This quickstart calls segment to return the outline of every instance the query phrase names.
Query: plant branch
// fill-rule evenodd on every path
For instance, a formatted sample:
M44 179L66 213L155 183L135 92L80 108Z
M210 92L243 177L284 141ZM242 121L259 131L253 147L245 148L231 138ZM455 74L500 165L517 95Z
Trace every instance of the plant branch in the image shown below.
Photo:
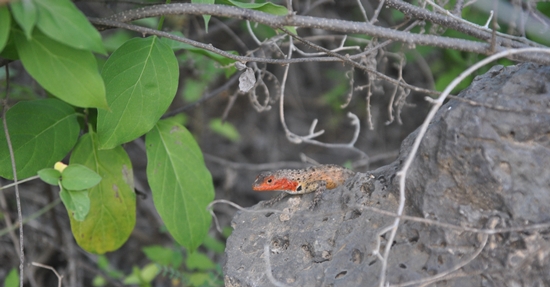
M217 48L210 44L206 44L183 37L182 37L166 32L126 23L102 18L87 17L89 21L97 26L122 28L130 31L134 31L146 35L155 35L191 45L223 56L227 58L242 62L256 62L272 64L289 64L309 62L332 62L341 61L338 57L316 57L308 58L286 59L277 59L243 56L232 54Z
M428 94L432 94L439 95L439 92L421 88L414 86L408 84L403 81L394 79L384 74L372 69L370 69L366 66L351 60L351 57L347 55L345 56L338 54L302 38L291 33L283 27L280 29L295 39L315 49L322 51L327 54L343 61L344 62L349 64L368 73L372 73L388 82L393 83L396 87L401 86L418 92L422 92Z
M492 30L488 28L466 21L453 15L448 10L446 15L435 13L424 8L418 7L403 1L397 0L385 0L386 5L399 11L410 17L428 21L463 33L487 42L491 40L492 36ZM503 46L514 48L520 48L529 46L534 47L544 47L544 46L529 40L525 38L517 37L497 32L497 41ZM430 3L430 5L435 5L434 3Z
M105 19L97 19L104 21L112 20L126 22L144 18L166 15L179 15L183 14L200 15L208 15L241 19L260 23L275 28L281 28L287 26L293 26L299 28L311 28L350 33L364 34L378 38L391 39L405 43L411 46L418 45L432 46L488 55L492 54L489 43L431 35L415 34L377 26L368 23L295 15L276 16L268 13L224 5L178 3L151 6L125 11L111 16ZM449 17L436 17L434 13L428 14L418 14L428 20L433 19L443 23L453 22L462 31L471 32L474 36L478 36L482 40L487 41L491 38L486 36L486 32L480 33L472 33L477 30L473 28L467 29L467 24L458 25L460 22ZM510 47L518 48L535 46L510 39L498 38L495 52L500 52ZM550 59L547 55L539 54L524 55L519 59L542 63L550 64ZM406 6L407 14L416 11L416 6ZM112 26L105 22L91 22L105 26ZM402 6L395 5L402 2L392 2L397 8Z
M8 108L9 85L10 81L9 69L8 65L5 66L6 76L6 95L3 101L3 107L2 116L3 128L5 135L9 152L15 188L16 199L18 214L18 219L19 223L21 223L23 219L21 205L20 195L18 182L17 175L16 163L15 158L8 127L6 116ZM24 263L25 259L24 254L24 245L23 224L19 225L19 249L20 267L19 265L20 273L20 287L23 287L24 267Z
M36 262L32 262L32 265L35 266L43 268L50 270L55 274L58 279L58 287L61 287L62 285L62 283L63 275L60 275L52 266L46 265Z
M326 62L343 61L367 72L375 74L383 79L396 85L401 85L412 90L429 94L439 95L439 92L416 87L393 79L380 72L370 69L352 60L356 55L348 56L343 56L321 47L294 35L290 34L292 36L316 49L321 50L334 57L296 58L276 59L235 55L217 48L210 44L206 44L166 32L110 20L106 19L92 18L87 19L92 23L98 25L116 27L125 29L145 34L160 36L201 48L234 60L242 62L259 62L273 64L287 64L307 62ZM362 52L357 55L362 55L366 52ZM281 27L282 30L287 31L284 27Z

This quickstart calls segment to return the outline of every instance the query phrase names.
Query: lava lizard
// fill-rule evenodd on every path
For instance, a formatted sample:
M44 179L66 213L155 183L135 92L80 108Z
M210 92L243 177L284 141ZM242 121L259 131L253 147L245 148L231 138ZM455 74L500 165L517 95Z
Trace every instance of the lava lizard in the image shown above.
M309 167L304 169L285 169L274 171L270 171L264 172L257 176L252 186L253 191L284 191L281 195L268 202L269 205L283 198L285 194L303 194L315 192L313 203L310 208L315 207L320 199L323 191L327 189L333 189L343 184L348 179L356 174L355 172L337 165L330 164Z

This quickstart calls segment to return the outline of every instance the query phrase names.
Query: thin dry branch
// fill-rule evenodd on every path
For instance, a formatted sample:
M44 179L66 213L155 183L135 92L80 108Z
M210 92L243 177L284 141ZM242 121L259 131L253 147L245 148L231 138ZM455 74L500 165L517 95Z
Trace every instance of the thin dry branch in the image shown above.
M266 242L264 245L264 252L263 254L265 262L265 274L267 275L269 282L278 287L288 287L290 286L278 281L274 278L272 273L271 270L270 253L269 246Z
M495 228L487 229L456 225L442 222L426 218L413 216L403 215L399 215L393 212L388 211L384 210L371 206L356 205L357 210L369 210L381 214L405 220L427 224L428 225L439 226L443 228L465 232L469 232L490 235L503 233L518 232L523 232L547 229L550 229L550 222L545 223L531 224L523 226L519 226L504 228Z
M337 54L303 39L304 38L296 37L301 41L308 44L316 49L321 50L330 55L334 55L334 57L328 57L300 58L296 59L292 58L280 59L275 59L258 57L242 56L235 55L214 47L213 45L201 43L187 38L178 36L167 32L152 29L105 19L88 18L91 23L98 25L108 25L108 26L121 28L145 34L155 35L167 38L184 43L213 52L228 58L243 62L259 62L273 64L287 64L307 62L326 62L343 61L351 65L367 72L372 73L385 80L396 85L401 85L412 90L429 94L439 95L438 92L417 87L393 79L377 71L369 69L363 65L351 60L355 56L344 56ZM362 52L361 55L366 52Z
M10 83L9 69L8 65L5 66L6 76L6 88L5 97L3 101L3 109L2 114L3 130L5 134L9 153L14 181L17 207L18 215L18 222L21 223L23 220L21 204L17 173L15 158L8 127L6 116L8 109L8 99L10 87L9 83ZM20 273L20 287L23 287L24 267L25 258L24 253L24 241L23 224L20 224L19 228L19 251L20 267L19 265Z
M62 283L63 275L60 275L52 266L46 265L40 263L34 262L32 262L32 265L43 268L53 271L54 273L58 279L58 287L61 287L62 285Z
M357 62L351 60L351 56L347 55L345 56L332 52L332 51L322 47L291 33L284 27L280 29L295 39L315 49L322 51L328 55L332 56L341 60L346 63L351 65L368 73L374 74L378 77L397 86L401 86L415 91L430 94L440 94L437 92L413 86L404 82L403 80L397 80L364 65ZM364 55L364 52L360 53Z
M406 2L397 0L384 0L387 5L388 6L397 10L412 18L425 20L448 28L453 29L473 37L486 41L490 41L493 35L491 29L468 22L455 16L450 12L443 9L433 3L429 3L447 12L446 15L435 13L423 8L415 6ZM544 46L529 40L525 38L517 37L501 33L497 33L497 41L499 41L502 46L514 48L522 48L526 45L533 47L544 47Z
M33 213L26 217L22 220L23 225L41 216L52 209L56 206L61 202L61 198L57 198L57 199L43 207L39 210ZM7 233L9 233L16 229L20 227L20 222L15 223L17 224L12 225L0 230L0 237L4 236ZM7 212L6 214L6 218L8 216Z
M282 28L286 26L293 26L299 28L311 28L348 33L365 34L374 37L393 40L405 43L410 46L421 45L440 47L488 55L492 54L489 43L479 42L432 35L414 34L373 25L369 23L295 15L278 16L258 11L223 5L179 3L175 4L167 4L144 7L119 13L105 19L96 19L90 18L91 22L98 25L120 27L109 24L109 20L116 22L127 22L139 19L167 15L180 15L184 14L197 15L208 15L233 18L256 22L275 28ZM531 47L536 44L527 44L514 40L498 37L497 42L496 53L512 47L517 48ZM548 64L550 63L550 57L539 54L531 54L522 56L524 60ZM486 41L491 38L484 33L477 36ZM427 13L426 18L437 20L439 18ZM416 7L411 5L407 11L416 11ZM461 30L470 31L465 28Z
M474 253L470 255L467 259L454 266L448 270L427 278L420 279L393 285L389 285L392 287L402 287L420 284L423 284L420 286L426 286L426 284L434 283L445 279L456 271L465 266L474 260L479 255L486 245L489 237L489 235L483 234L479 247L475 251ZM492 229L495 227L498 222L498 218L491 218L489 221L489 228Z
M224 91L228 90L233 83L237 82L238 78L238 74L235 74L222 85L214 90L203 95L200 99L193 103L175 109L166 113L161 117L163 118L167 118L175 115L199 105L220 94Z

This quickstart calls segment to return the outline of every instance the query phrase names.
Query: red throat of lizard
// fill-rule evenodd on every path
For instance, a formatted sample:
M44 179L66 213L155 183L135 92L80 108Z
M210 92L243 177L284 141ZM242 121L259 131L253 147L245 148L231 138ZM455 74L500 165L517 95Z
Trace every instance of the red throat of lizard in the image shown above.
M282 178L276 179L272 177L267 177L259 182L255 182L252 188L255 191L273 191L277 190L282 191L294 191L297 187L299 185L297 181L292 181L286 178Z

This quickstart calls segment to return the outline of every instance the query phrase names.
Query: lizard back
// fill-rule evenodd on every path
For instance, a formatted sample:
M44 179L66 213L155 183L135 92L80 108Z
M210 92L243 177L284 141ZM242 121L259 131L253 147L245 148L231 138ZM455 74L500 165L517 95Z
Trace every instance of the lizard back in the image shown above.
M355 172L340 166L331 164L314 166L303 169L285 169L274 171L263 172L257 177L252 187L256 191L268 191L279 190L291 193L304 193L304 186L321 181L326 182L326 189L333 189L342 184L349 178L353 176Z

